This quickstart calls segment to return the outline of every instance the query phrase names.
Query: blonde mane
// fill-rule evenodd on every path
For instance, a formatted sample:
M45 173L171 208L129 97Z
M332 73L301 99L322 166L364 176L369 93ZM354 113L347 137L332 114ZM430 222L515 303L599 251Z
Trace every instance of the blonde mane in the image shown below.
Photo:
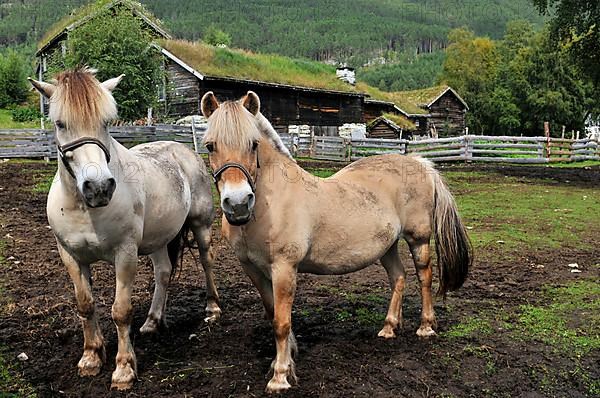
M59 74L56 79L56 90L50 100L49 117L54 121L60 121L66 125L69 130L76 130L83 129L95 131L105 123L117 117L117 108L116 103L111 93L100 85L95 76L95 71L88 68L81 68L76 70L68 71Z
M226 101L217 108L208 120L208 130L204 138L204 142L214 142L218 147L221 146L228 148L245 150L252 147L253 142L260 140L261 136L255 117L238 101Z

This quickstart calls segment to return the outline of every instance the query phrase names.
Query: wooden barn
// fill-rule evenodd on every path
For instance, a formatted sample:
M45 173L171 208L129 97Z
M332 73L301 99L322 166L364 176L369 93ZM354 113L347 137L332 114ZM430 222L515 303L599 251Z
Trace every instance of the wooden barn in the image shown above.
M36 75L39 80L47 80L53 77L48 75L51 64L60 65L67 52L67 44L69 39L69 35L75 30L95 17L107 11L115 13L125 13L141 20L144 27L157 39L170 39L171 36L158 20L138 2L129 0L115 0L102 5L97 5L93 3L78 9L73 13L64 18L55 24L46 34L39 43L36 53ZM40 96L40 109L44 115L47 113L47 100Z
M455 136L464 134L466 113L469 109L466 103L455 90L447 86L437 86L431 88L410 91L386 93L378 93L378 98L370 98L365 100L364 110L365 114L365 120L371 121L386 113L403 116L415 124L414 134L424 136Z
M376 118L367 125L367 138L393 139L411 139L416 126L405 117L387 113Z
M314 74L310 85L302 81L302 71L296 76L279 72L271 65L271 61L261 58L266 57L237 50L212 47L201 43L193 43L177 40L167 40L160 43L165 60L166 86L162 112L169 118L200 113L200 99L207 91L213 91L219 100L229 100L238 99L250 90L256 92L262 100L261 107L263 113L273 124L281 129L289 125L340 126L346 123L362 123L364 94L356 91L351 85L338 79L333 68L323 65L323 72ZM310 61L297 61L283 57L277 63L304 63ZM297 65L290 65L289 70L297 70Z

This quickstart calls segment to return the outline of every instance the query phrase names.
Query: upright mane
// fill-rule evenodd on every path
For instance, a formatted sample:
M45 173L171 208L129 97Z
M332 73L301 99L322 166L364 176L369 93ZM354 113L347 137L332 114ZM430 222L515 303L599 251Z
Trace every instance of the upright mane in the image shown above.
M211 116L208 121L208 130L204 138L204 142L215 142L218 148L221 145L228 148L244 150L251 147L254 141L260 140L261 136L255 117L249 112L244 107L239 101L226 101L219 106Z
M69 130L74 130L84 128L94 131L108 121L117 117L117 108L116 103L111 93L100 85L99 81L96 79L94 70L85 67L74 70L66 71L58 75L56 79L56 90L50 100L49 117L55 121L59 120L66 125Z

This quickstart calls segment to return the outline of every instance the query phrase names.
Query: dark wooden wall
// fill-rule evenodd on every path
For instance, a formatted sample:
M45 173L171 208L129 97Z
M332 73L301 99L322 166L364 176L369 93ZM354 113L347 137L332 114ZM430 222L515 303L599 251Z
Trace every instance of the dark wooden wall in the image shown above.
M369 138L392 139L396 139L400 138L400 131L394 129L387 124L382 121L377 122L369 128L369 135L368 133Z
M199 105L200 96L199 83L197 78L179 65L167 59L165 62L165 68L167 75L166 81L167 101L165 112L170 117L180 117L197 114L200 114Z
M429 108L431 116L429 120L429 126L434 125L440 137L445 136L458 136L463 134L465 129L465 123L466 109L462 103L449 90Z
M199 104L202 97L207 91L213 91L220 101L239 99L250 90L256 92L261 100L261 111L275 126L284 126L294 124L305 124L313 126L339 126L345 123L363 123L363 96L339 93L329 93L325 91L307 91L286 87L277 87L258 83L206 77L203 81L198 79L180 66L172 62L167 62L166 67L168 75L167 82L168 91L166 111L168 117L177 117L200 113Z

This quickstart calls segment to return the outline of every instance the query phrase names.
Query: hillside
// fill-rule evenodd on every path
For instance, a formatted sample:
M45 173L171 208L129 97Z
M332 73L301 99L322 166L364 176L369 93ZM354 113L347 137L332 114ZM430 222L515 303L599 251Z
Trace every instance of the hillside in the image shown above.
M389 53L412 52L431 52L445 47L448 30L458 26L469 26L478 34L497 38L502 35L507 21L520 18L541 21L527 0L352 0L259 0L250 2L223 0L142 0L143 4L159 18L176 37L192 40L200 38L206 28L212 24L230 34L233 40L232 46L262 52L323 60L347 61L357 65L379 57L389 58ZM0 46L36 42L54 23L77 7L89 2L84 0L11 0L0 3Z

